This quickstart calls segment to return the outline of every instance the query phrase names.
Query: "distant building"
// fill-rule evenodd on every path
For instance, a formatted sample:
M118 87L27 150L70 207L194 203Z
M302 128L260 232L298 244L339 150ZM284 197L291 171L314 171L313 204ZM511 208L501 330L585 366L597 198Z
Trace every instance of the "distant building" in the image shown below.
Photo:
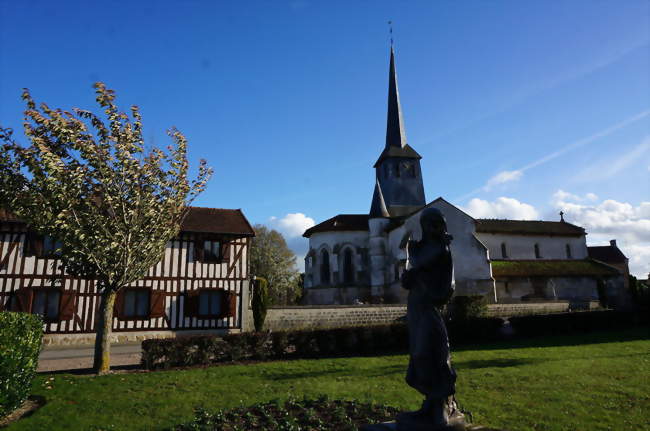
M589 257L617 268L623 273L624 277L625 288L629 289L629 260L617 246L616 240L610 240L610 245L606 246L592 246L588 247L588 253Z
M457 295L483 295L491 302L560 299L581 301L598 299L599 284L613 293L622 289L622 270L589 257L584 229L566 222L503 220L475 219L442 198L426 203L419 154L407 144L398 91L394 52L391 47L389 81L387 129L385 146L375 164L375 186L368 214L339 214L306 230L303 236L309 239L309 251L305 259L304 299L307 304L352 304L358 302L405 302L407 292L401 289L399 280L407 262L405 245L409 239L420 240L419 216L423 208L436 207L446 216L449 233L454 237L451 246Z

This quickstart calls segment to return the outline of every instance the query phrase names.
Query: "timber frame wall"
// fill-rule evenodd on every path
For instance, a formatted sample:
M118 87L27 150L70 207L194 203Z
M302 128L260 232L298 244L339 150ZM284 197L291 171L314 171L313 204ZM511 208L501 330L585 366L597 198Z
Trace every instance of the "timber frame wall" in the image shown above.
M225 244L224 257L220 262L204 263L194 259L194 240L202 241L206 236L201 233L181 233L179 237L168 243L162 260L150 270L145 277L126 288L150 289L150 307L156 301L164 301L164 305L159 303L161 317L137 318L113 318L113 328L114 332L141 331L174 331L212 329L242 329L242 297L247 298L248 278L250 239L241 235L220 235L210 234L209 238L218 238ZM58 270L58 259L32 256L26 256L28 233L24 224L0 222L0 310L8 308L10 303L15 304L19 290L31 292L35 289L57 289L61 292L59 314L59 320L44 323L45 334L73 334L94 333L96 317L100 296L94 280L75 278ZM187 316L187 298L203 289L222 290L231 298L231 304L235 309L231 316L205 319ZM31 309L31 297L27 311Z

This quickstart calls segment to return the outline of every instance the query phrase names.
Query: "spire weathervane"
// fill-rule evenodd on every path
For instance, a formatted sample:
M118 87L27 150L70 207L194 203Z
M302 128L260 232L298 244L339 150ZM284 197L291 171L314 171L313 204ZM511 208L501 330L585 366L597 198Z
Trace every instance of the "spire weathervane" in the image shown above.
M388 21L389 29L390 38L390 42L391 48L393 45L393 30L392 21Z

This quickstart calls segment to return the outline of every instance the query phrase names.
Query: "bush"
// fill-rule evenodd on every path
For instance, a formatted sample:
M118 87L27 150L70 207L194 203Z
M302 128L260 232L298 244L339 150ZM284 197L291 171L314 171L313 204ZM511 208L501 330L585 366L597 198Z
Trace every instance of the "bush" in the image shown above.
M269 303L268 283L266 279L257 277L254 283L252 306L255 330L259 332L263 330L265 320Z
M27 398L31 389L31 383L38 365L38 358L41 347L43 331L43 323L39 316L25 313L0 312L0 418L4 417L22 404Z
M454 296L451 302L450 308L451 316L451 320L458 321L466 321L473 319L484 317L487 313L487 302L483 296Z
M596 331L622 329L642 325L648 325L648 314L641 312L632 312L608 310L602 311L592 311L538 315L511 317L509 321L517 336L534 336L559 335L573 333L595 332Z

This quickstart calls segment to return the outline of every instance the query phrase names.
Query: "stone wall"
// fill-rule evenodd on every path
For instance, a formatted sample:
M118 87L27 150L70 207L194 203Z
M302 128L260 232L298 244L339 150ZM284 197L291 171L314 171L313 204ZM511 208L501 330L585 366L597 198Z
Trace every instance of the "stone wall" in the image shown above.
M269 308L265 323L267 329L275 330L337 327L386 324L395 322L406 315L406 304L385 305L363 305L307 306L273 307ZM553 302L527 303L497 304L488 304L488 315L494 317L508 317L518 315L559 313L569 311L569 301L555 301Z

